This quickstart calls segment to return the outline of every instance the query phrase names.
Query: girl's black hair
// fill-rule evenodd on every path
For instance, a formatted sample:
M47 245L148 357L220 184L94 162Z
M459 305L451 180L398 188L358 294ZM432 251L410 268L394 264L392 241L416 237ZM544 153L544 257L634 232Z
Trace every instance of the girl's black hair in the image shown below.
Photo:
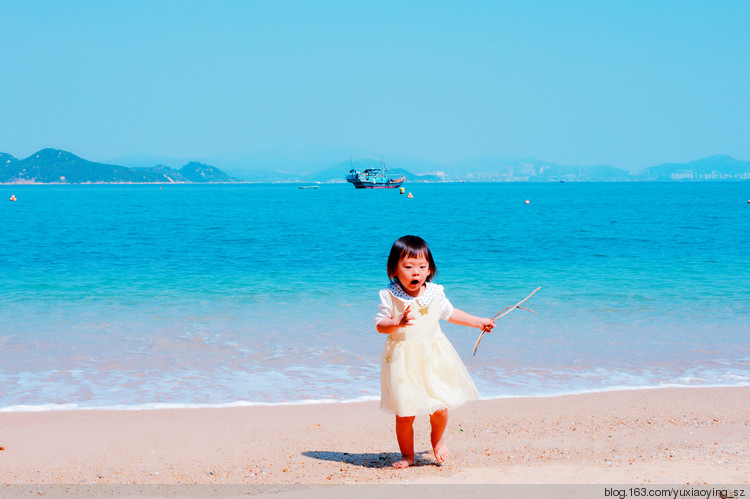
M410 235L406 235L395 241L391 249L387 262L387 272L390 279L397 281L395 276L398 263L402 258L416 258L422 255L427 260L430 270L430 275L426 278L426 282L430 282L437 274L437 270L429 248L426 242L421 237Z

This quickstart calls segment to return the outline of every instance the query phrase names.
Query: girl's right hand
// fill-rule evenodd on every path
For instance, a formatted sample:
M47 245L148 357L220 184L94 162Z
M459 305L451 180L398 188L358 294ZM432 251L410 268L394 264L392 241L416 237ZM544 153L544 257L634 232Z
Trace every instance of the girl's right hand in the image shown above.
M400 324L402 326L409 326L413 325L416 319L416 314L411 310L411 306L410 304L406 306Z

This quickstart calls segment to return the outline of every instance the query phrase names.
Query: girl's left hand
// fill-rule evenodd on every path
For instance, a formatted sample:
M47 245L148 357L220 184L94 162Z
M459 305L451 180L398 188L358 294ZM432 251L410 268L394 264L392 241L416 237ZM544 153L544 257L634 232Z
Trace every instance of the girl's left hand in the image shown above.
M485 318L479 318L481 324L479 328L483 331L489 333L495 327L495 323L491 319Z

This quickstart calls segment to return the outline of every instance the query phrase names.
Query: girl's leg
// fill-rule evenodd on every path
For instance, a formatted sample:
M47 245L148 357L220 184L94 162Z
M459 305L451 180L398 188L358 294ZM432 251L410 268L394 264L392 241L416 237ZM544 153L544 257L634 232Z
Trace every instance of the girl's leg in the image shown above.
M414 440L413 423L416 417L404 417L396 416L396 432L398 444L402 455L402 459L393 463L392 466L396 468L405 468L414 464L415 457L414 448Z
M430 415L431 433L431 441L435 457L438 463L442 463L449 457L449 451L442 438L448 422L448 409L439 409Z

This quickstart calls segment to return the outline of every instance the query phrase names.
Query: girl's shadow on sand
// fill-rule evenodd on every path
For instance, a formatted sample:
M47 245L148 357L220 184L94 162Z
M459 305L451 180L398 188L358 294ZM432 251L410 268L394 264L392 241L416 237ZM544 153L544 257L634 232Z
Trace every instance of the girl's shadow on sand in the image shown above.
M319 460L340 462L368 468L390 468L392 463L401 458L401 453L356 453L325 451L304 451L302 455ZM417 452L414 466L434 465L435 463L425 460L423 455L428 454L427 450L422 452Z

